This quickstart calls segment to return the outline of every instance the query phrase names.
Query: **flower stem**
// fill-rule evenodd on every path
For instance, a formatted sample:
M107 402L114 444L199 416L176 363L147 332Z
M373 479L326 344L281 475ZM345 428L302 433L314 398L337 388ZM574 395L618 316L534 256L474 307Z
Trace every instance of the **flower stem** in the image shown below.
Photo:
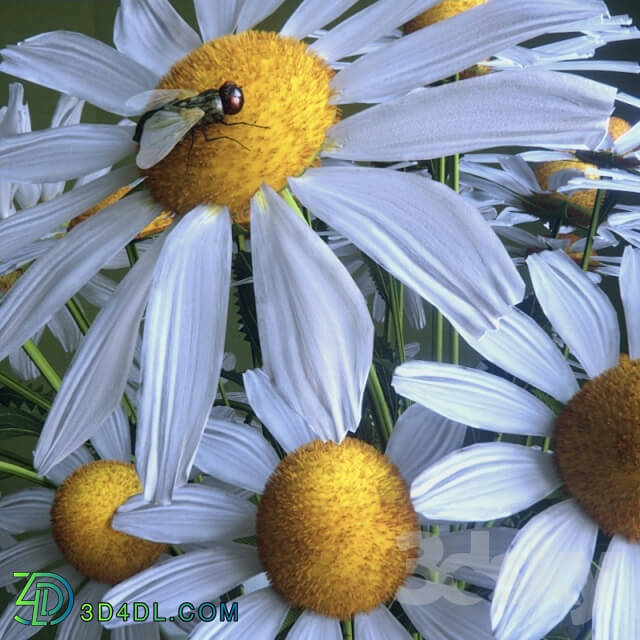
M126 251L130 266L133 267L136 262L137 262L139 258L139 254L136 246L133 241L126 245Z
M581 264L582 271L587 271L591 255L594 239L599 223L600 211L604 196L604 190L597 189L596 195L589 228L586 240L585 247Z
M391 309L393 319L393 323L395 335L396 348L400 362L404 362L405 358L404 349L404 333L403 329L404 299L404 287L402 283L390 277L390 287Z
M342 621L342 625L343 635L344 640L353 640L353 636L352 621L349 619Z
M370 370L367 384L369 393L370 393L375 414L376 414L378 424L382 427L383 432L387 441L390 436L392 431L393 425L389 409L386 403L380 382L376 371L375 364L372 363Z
M51 407L51 403L37 393L32 390L22 383L13 379L0 371L0 383L19 394L27 400L33 403L43 409L49 411Z
M71 298L65 305L82 334L85 335L89 328L90 323L83 310L75 298Z
M51 482L47 479L35 473L34 471L18 465L0 460L0 472L5 472L11 475L22 478L29 481L47 488L56 488L56 485Z
M55 391L59 390L61 382L60 378L48 361L44 355L32 340L28 340L22 347L25 352L43 376Z

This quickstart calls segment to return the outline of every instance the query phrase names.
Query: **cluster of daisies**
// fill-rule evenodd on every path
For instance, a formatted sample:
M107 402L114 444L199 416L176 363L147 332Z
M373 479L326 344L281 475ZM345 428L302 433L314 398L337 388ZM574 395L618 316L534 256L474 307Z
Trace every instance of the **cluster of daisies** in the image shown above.
M8 80L8 102L0 110L0 574L0 638L27 639L50 623L31 624L38 582L25 586L25 572L55 573L76 593L71 609L52 626L57 638L298 640L632 640L640 637L640 142L639 98L592 79L594 71L627 78L640 73L638 62L607 59L606 44L640 38L628 15L612 15L602 0L302 0L288 16L281 0L194 0L191 24L167 0L120 0L111 45L69 30L43 33L0 49L0 70ZM59 97L49 127L33 131L23 86L8 76L48 87ZM109 124L84 122L85 102L117 117ZM105 620L86 615L87 607L118 612ZM133 616L134 603L147 603L154 617ZM210 613L236 605L236 621Z

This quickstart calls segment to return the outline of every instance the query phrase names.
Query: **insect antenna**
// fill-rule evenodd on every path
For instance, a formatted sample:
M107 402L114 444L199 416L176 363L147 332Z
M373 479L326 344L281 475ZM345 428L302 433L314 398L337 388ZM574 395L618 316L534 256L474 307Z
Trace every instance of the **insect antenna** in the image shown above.
M231 126L242 125L265 129L269 129L271 127L259 125L251 123L243 122L227 122L221 119L220 124L221 124L225 126Z

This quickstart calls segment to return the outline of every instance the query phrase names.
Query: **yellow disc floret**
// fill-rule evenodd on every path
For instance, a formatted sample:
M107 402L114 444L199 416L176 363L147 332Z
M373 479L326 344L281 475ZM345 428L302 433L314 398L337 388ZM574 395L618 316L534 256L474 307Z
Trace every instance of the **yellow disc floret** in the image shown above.
M451 17L476 6L484 3L488 0L444 0L417 16L403 26L403 30L405 34L413 32Z
M408 486L393 464L373 447L354 438L346 438L341 445L330 442L315 441L300 448L283 459L267 483L258 511L257 534L260 559L274 588L294 606L306 608L329 617L348 618L359 612L370 611L392 597L413 570L419 542L419 523L410 499Z
M620 534L632 541L640 541L640 361L622 357L618 365L590 381L574 396L557 420L555 452L558 467L568 490L592 519L609 535Z
M232 138L207 141L198 125L162 161L145 171L147 185L154 197L168 209L183 214L199 204L208 203L228 206L236 222L247 222L250 199L264 181L277 190L285 186L287 176L297 176L311 165L322 147L326 131L337 119L337 108L329 104L332 71L324 61L309 51L305 43L269 32L248 31L210 41L192 52L174 66L158 86L162 89L190 89L200 92L221 87L225 82L233 82L242 88L245 104L238 114L225 116L225 122L206 125L206 137L210 139L225 136Z
M553 173L562 170L569 170L573 169L584 173L588 178L598 179L598 175L592 172L596 169L595 165L590 164L576 160L560 160L541 163L533 169L540 186L543 190L548 190L549 179ZM589 210L593 208L595 201L596 191L592 189L586 190L578 190L568 196L562 193L553 192L555 197L575 204Z
M111 526L111 520L116 510L132 496L141 492L142 488L134 467L124 462L111 460L92 462L81 467L68 476L56 492L51 514L53 537L70 565L90 579L109 584L115 584L153 564L166 549L167 545L148 541L114 530Z

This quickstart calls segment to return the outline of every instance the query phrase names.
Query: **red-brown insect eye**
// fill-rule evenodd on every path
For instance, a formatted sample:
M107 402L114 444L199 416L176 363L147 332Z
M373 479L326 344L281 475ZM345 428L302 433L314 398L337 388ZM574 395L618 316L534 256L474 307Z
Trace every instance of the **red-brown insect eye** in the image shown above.
M244 102L244 96L241 88L233 82L228 81L221 86L219 90L223 108L225 114L233 115L238 113L242 109Z

